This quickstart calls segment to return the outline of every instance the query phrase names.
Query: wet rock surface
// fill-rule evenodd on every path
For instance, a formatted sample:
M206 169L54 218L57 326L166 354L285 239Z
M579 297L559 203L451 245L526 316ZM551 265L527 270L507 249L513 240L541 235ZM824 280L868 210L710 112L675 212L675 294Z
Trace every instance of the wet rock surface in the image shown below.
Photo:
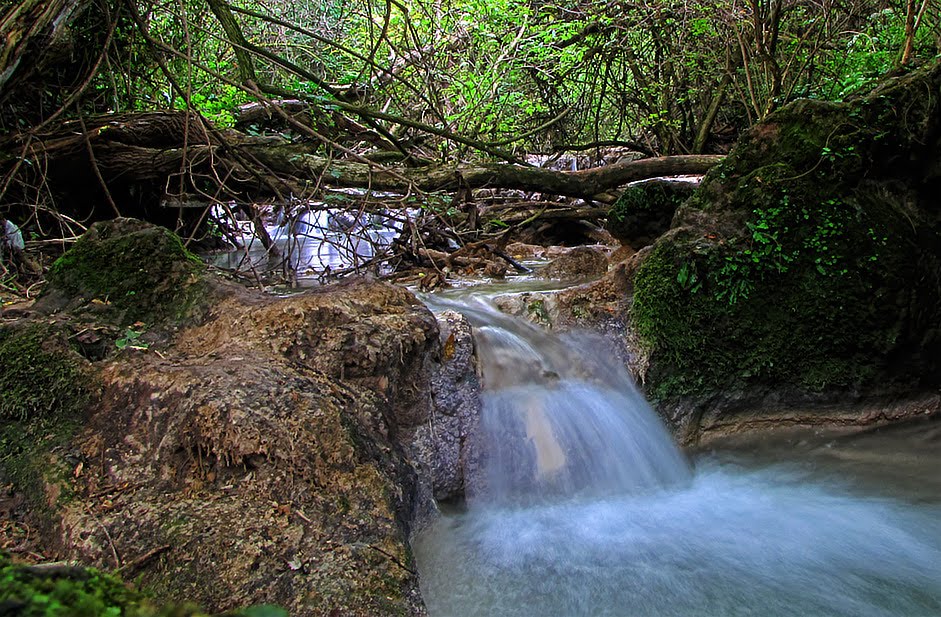
M540 278L555 279L572 279L572 280L593 278L604 274L608 268L608 260L606 251L596 247L583 246L576 247L554 259L536 273Z
M431 379L431 390L433 402L432 415L426 423L415 428L408 440L422 476L430 481L434 497L438 500L453 500L463 496L468 480L480 472L480 463L476 458L478 450L474 448L480 415L480 383L477 372L474 342L471 327L465 317L452 311L444 311L438 316L441 335L441 362Z

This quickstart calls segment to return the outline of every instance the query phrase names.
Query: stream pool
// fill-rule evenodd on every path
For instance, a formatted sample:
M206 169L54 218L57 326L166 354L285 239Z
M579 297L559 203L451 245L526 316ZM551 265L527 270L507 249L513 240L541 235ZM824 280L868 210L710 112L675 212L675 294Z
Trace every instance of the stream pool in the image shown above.
M923 424L847 437L803 436L757 444L737 443L693 455L694 473L688 484L641 494L565 500L517 507L470 506L451 509L414 541L424 597L432 617L531 616L764 615L941 616L941 424Z

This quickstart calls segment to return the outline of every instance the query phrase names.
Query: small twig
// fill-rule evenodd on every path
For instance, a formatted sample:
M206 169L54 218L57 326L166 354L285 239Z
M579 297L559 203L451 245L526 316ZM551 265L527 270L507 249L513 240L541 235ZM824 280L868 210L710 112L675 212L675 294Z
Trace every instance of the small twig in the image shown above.
M100 171L83 116L80 114L78 119L81 126L85 145L93 171L104 193L106 200L116 216L120 217L122 216Z
M404 570L413 575L417 576L418 574L416 571L403 564L397 557L384 550L383 549L369 543L368 547L384 555L389 558L392 562Z
M162 545L148 551L118 569L117 572L123 575L135 572L147 563L163 553L168 551L173 547L168 544L166 545Z
M93 512L89 506L85 503L85 509L102 530L109 543L112 554L115 564L115 568L119 570L122 568L122 563L115 546L114 542L107 529L100 520Z
M503 251L495 247L486 247L495 255L505 260L516 270L521 273L531 273L532 269L527 267L511 257Z

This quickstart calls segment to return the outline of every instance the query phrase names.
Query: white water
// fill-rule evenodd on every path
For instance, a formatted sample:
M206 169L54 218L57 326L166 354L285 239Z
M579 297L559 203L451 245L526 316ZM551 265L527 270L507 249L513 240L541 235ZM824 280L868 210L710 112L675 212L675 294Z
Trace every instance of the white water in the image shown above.
M779 464L744 467L715 456L698 459L694 475L611 352L591 339L557 339L479 305L461 307L481 333L477 338L485 385L483 419L485 472L466 507L443 516L412 543L422 578L422 594L432 617L513 616L779 615L914 616L941 615L941 496L930 494L908 499L833 481L822 468Z

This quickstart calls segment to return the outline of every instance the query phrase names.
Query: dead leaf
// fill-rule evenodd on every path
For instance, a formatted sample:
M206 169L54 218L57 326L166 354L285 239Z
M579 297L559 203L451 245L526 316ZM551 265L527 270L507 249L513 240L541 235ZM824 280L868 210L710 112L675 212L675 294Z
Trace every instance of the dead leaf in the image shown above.
M445 361L449 361L454 357L456 349L455 337L453 332L451 332L448 337L443 346L443 357Z

